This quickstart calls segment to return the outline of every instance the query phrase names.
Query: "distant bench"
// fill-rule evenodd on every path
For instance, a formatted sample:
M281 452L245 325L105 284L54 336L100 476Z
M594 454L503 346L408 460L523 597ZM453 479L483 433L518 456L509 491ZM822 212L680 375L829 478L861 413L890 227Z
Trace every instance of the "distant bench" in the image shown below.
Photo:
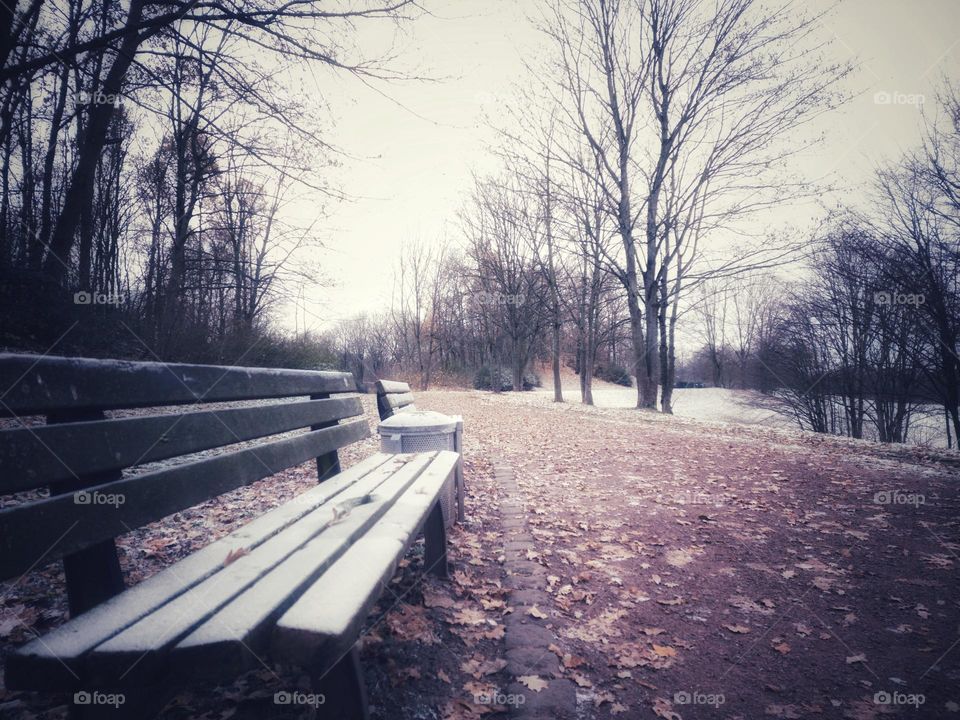
M444 578L447 572L445 528L438 499L440 490L457 469L458 453L376 454L341 473L337 450L369 436L366 421L345 422L363 413L349 373L132 362L0 354L0 417L46 416L46 424L0 430L0 495L49 488L50 497L33 499L0 511L0 579L16 578L62 557L72 620L9 655L5 678L8 689L74 692L74 717L145 717L156 713L174 689L198 679L229 681L243 671L274 662L303 668L311 679L311 688L277 688L323 698L320 718L367 718L366 697L355 643L363 623L404 553L422 529L425 534L425 570ZM315 458L320 484L126 591L114 543L114 537ZM250 406L107 419L109 410L259 400ZM248 441L257 442L135 474L123 474L124 469ZM97 694L124 693L121 706L95 704Z
M406 410L416 410L412 393L408 383L388 380L378 380L376 384L377 402L378 411L381 421L389 418L396 413Z

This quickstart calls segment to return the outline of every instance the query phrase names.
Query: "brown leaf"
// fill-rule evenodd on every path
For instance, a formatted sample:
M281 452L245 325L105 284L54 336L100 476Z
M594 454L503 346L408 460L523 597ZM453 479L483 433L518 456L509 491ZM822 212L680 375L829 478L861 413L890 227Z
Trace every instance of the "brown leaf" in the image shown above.
M483 637L494 640L500 639L504 637L505 633L505 627L499 624L492 627L488 630L483 633Z
M672 703L668 700L658 696L654 701L653 710L654 714L665 720L683 720L681 715L672 709Z
M223 562L223 566L226 567L242 557L249 554L249 550L241 547L242 548L236 548L230 551Z
M574 673L571 677L577 685L584 688L588 688L593 687L593 684L587 677L580 673Z
M667 606L673 606L678 605L682 603L682 597L676 597L669 600L662 599L658 599L656 602L659 604Z
M461 664L461 670L477 679L496 673L503 669L507 665L507 661L502 659L488 660L476 654L474 657Z
M672 647L653 644L653 651L658 655L662 657L676 657L677 651Z
M527 675L523 676L519 676L516 680L531 690L538 693L549 686L549 682L544 680L538 676L534 675Z
M453 623L461 625L478 625L486 622L486 617L482 611L471 608L464 608L455 613L451 620Z
M455 606L455 601L450 597L444 593L431 590L425 590L423 594L424 604L427 607L451 608Z

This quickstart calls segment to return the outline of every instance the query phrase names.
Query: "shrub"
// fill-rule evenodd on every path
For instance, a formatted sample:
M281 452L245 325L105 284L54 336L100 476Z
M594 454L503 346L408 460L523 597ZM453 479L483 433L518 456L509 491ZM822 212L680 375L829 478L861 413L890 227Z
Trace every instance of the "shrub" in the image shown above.
M595 371L595 376L603 380L623 386L628 387L632 387L632 379L630 374L623 366L617 365L598 365Z
M491 380L496 374L496 370L487 366L482 366L476 373L474 378L473 387L479 390L491 390L493 387ZM499 374L501 391L508 391L513 389L513 383L509 372L506 368L501 368Z
M542 381L539 375L532 371L523 374L523 391L531 390L542 386Z
M487 390L491 390L491 376L496 371L487 366L483 366L475 374L473 386L476 389ZM522 379L522 390L527 391L542 385L542 380L538 374L532 371L528 371L523 374ZM500 387L501 391L511 391L514 389L513 385L512 372L503 366L500 370Z

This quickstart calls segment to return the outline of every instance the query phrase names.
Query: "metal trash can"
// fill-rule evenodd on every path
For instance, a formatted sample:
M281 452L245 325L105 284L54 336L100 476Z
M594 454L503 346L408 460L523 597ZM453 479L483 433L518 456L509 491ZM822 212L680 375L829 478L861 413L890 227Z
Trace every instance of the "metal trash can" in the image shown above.
M442 491L440 497L444 520L447 527L451 526L455 519L463 520L463 495L462 458L460 440L462 433L462 418L449 416L433 411L410 410L397 413L379 424L378 431L381 441L381 451L387 453L410 453L445 450L454 451L461 454L461 458L457 465L454 482L447 484Z

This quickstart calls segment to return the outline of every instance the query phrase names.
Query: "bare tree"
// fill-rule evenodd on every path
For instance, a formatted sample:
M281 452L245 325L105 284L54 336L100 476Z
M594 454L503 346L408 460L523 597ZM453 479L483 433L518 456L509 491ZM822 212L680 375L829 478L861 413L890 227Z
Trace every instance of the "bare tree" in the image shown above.
M638 382L638 407L654 408L658 384L663 383L662 410L670 412L677 303L694 263L701 259L698 247L707 234L782 198L790 184L773 180L769 171L797 149L782 142L792 129L833 103L832 89L848 70L843 66L826 67L815 61L817 17L797 19L783 7L770 8L752 0L730 0L710 5L693 0L646 0L638 3L598 0L577 3L557 1L545 26L558 48L557 72L569 122L580 128L589 145L624 247L620 267L630 308Z

